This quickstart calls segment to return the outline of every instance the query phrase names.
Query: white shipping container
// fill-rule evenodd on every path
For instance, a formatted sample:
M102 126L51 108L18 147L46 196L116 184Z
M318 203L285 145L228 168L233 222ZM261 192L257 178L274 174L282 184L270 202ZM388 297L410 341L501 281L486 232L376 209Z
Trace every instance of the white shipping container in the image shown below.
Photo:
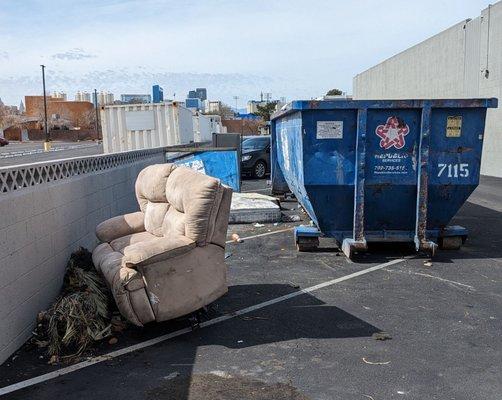
M202 142L210 142L212 139L212 128L211 119L207 116L204 115L199 112L195 112L193 116L194 132L194 141L199 143Z
M104 152L109 153L185 144L189 144L194 141L194 132L192 114L190 110L174 102L172 103L138 104L102 106L100 116Z

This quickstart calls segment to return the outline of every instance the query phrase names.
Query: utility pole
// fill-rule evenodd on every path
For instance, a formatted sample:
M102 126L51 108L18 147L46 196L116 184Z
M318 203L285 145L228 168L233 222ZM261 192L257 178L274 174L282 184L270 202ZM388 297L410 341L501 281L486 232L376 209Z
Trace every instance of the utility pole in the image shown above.
M239 97L237 96L233 96L233 98L235 101L235 112L238 113L238 103Z
M50 145L50 137L48 128L47 107L46 89L45 82L45 65L41 65L42 71L43 90L44 112L44 126L45 134L44 151L49 151L51 146Z
M97 139L99 142L100 138L99 119L98 102L97 94L97 90L95 89L94 89L94 94L95 112L96 122L95 126L96 126Z

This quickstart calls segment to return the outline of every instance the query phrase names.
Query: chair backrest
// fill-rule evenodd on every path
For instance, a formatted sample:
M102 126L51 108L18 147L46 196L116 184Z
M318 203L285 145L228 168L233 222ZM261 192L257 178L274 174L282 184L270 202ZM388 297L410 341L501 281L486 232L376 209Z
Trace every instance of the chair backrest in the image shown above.
M189 168L170 164L159 164L146 167L139 174L136 183L136 194L140 208L145 214L145 227L147 231L157 236L166 236L179 234L184 235L196 242L200 247L208 243L214 243L224 247L231 199L231 189L223 186L219 180L195 171Z

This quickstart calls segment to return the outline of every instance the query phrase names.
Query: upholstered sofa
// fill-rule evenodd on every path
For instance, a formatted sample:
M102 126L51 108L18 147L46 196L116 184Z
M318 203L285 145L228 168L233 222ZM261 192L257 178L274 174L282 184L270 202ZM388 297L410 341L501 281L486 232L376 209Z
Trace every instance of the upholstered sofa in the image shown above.
M97 270L102 274L111 290L120 312L133 324L140 326L151 321L164 321L191 313L212 302L227 292L224 252L232 192L218 180L187 168L170 164L160 164L147 167L140 172L136 181L135 189L140 211L108 219L97 226L96 235L101 242L93 252L93 261Z

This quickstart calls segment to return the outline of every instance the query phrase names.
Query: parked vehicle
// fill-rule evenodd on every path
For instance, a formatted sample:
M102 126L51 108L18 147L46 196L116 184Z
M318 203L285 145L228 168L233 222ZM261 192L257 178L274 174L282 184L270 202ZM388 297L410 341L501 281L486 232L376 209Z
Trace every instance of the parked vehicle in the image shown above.
M0 147L2 147L8 145L9 143L5 138L1 137L0 138Z
M246 136L243 138L242 145L241 170L243 175L249 175L255 178L264 178L266 174L270 172L270 135L264 136Z

